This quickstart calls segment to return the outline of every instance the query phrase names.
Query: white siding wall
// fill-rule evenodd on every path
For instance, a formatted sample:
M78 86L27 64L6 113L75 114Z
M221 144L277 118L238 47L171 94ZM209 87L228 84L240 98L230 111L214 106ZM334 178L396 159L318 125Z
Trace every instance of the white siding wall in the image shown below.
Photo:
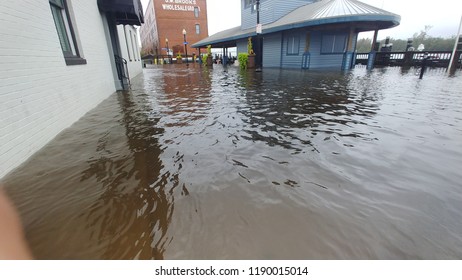
M109 51L102 19L95 0L73 0L69 2L72 7L75 18L74 28L78 30L83 56L87 61L87 65L66 66L48 1L14 0L16 1L0 1L0 137L0 178L23 162L58 134L115 91L114 78L110 60L112 56Z
M122 53L122 57L127 60L130 78L130 80L142 72L142 65L141 61L137 31L133 26L127 25L118 25L117 28L120 46L120 49Z

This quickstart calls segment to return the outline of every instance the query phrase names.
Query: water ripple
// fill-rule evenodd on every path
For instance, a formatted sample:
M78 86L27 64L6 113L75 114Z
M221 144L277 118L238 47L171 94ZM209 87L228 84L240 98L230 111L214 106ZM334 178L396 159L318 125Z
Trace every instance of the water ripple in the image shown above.
M460 190L462 158L461 97L462 78L458 75L449 78L442 72L430 71L422 81L412 71L390 68L367 71L362 67L349 72L299 71L265 69L262 73L242 72L235 68L203 69L193 65L168 66L146 69L143 75L134 79L131 91L113 95L64 132L4 180L8 192L18 206L26 226L27 238L36 257L44 259L343 259L462 259L462 196Z

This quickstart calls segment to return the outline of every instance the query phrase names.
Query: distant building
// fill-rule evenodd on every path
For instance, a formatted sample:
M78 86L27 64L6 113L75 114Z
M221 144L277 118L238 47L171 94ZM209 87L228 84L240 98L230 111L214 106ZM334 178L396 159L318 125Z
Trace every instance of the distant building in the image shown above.
M0 12L1 23L0 28L0 52L2 56L0 63L1 74L0 79L0 178L16 167L54 138L60 132L72 124L114 92L127 87L130 79L142 72L140 56L135 25L140 26L143 21L143 10L139 0L50 0L48 1L2 1Z
M241 0L241 26L226 30L209 37L193 45L196 48L205 48L208 44L215 48L224 48L223 54L227 53L226 48L237 47L239 53L247 52L247 38L252 38L255 53L261 58L260 65L267 67L310 69L327 68L350 69L354 64L354 55L358 34L365 31L376 31L397 26L400 22L400 16L355 0L261 0L259 13L257 13L257 0ZM256 32L257 14L260 15L261 33L258 41Z
M145 15L145 22L140 30L140 36L142 44L142 50L144 54L163 55L167 55L167 44L170 51L170 55L180 53L184 54L184 44L183 29L187 32L186 37L188 44L188 54L191 55L196 50L190 49L190 45L208 37L207 7L206 0L151 0L148 5ZM165 40L168 39L168 44Z

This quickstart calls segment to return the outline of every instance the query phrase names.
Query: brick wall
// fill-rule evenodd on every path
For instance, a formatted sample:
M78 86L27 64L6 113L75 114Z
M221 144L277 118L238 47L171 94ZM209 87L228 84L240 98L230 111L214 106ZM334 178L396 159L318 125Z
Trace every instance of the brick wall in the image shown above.
M14 1L0 1L0 137L0 178L19 165L53 138L65 128L71 125L87 112L115 91L115 84L108 46L102 18L99 12L96 0L75 0L69 1L75 17L75 28L80 38L81 48L84 57L87 61L86 65L66 66L48 0L16 0Z
M144 17L145 17L145 23L141 26L140 31L140 37L142 45L142 49L145 54L151 53L155 53L154 47L159 45L158 39L157 24L154 10L152 1L149 1Z

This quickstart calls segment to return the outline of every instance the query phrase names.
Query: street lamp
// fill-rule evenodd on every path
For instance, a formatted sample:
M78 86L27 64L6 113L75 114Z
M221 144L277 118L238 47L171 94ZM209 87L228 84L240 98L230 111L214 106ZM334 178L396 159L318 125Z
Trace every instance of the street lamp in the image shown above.
M188 60L187 46L186 35L187 33L185 29L183 29L182 33L183 31L184 41L184 45L186 58L187 66L189 65Z
M167 51L167 56L169 63L171 63L169 51L168 38L165 39Z

